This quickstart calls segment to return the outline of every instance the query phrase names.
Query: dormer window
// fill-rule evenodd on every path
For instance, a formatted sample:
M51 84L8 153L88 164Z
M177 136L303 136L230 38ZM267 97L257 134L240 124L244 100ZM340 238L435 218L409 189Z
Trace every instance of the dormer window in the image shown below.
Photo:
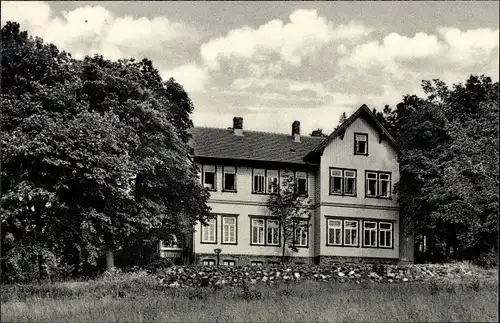
M216 166L212 165L203 165L203 187L209 190L216 190Z
M354 144L355 148L354 154L359 155L368 155L368 136L367 134L359 133L355 133L355 140Z

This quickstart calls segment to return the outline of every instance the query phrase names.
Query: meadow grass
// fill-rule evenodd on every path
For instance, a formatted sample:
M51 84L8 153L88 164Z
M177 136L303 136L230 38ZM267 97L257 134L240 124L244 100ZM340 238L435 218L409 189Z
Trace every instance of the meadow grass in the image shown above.
M71 286L47 287L44 293L36 292L26 296L14 288L10 290L10 296L2 298L1 314L3 322L383 322L461 322L468 321L493 322L498 321L498 279L471 283L457 282L442 284L417 283L389 284L368 283L356 284L306 281L272 286L255 286L246 291L239 287L185 289L156 288L152 285L135 283L126 287L113 285L90 288L90 284L75 284Z

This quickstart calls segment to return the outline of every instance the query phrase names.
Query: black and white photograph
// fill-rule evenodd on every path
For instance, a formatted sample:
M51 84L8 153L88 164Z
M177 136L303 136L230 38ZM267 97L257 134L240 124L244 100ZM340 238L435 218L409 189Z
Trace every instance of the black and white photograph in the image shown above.
M499 322L499 1L1 1L0 225L1 322Z

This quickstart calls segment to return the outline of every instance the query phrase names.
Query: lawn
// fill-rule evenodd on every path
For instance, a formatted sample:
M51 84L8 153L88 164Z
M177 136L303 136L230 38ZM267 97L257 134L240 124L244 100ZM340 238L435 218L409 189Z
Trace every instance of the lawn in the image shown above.
M45 287L45 292L20 292L16 287L3 289L1 312L2 321L9 322L179 322L383 322L431 322L498 321L498 278L481 281L457 281L438 285L427 282L388 284L367 282L359 284L305 281L273 286L259 285L245 290L240 287L185 289L171 289L137 282L126 287L115 284L94 286L79 283Z

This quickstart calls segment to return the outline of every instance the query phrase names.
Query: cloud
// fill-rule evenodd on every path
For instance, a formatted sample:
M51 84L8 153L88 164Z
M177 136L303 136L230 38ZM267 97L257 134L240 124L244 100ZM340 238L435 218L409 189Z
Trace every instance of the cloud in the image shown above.
M178 82L183 85L184 89L188 92L194 92L192 91L203 92L205 89L205 85L208 80L208 72L206 68L199 67L195 62L191 62L170 70L164 71L161 72L161 75L164 80L168 79L172 77Z
M277 54L279 60L295 67L301 66L304 60L312 57L321 49L332 42L345 39L353 40L361 38L370 34L372 30L359 23L351 22L346 25L335 26L325 18L318 15L317 10L307 10L299 9L290 14L288 23L278 20L273 20L256 28L247 26L229 31L226 36L212 39L202 45L200 49L201 58L210 69L219 69L221 60L237 59L241 58L253 61L255 63L267 64L272 54Z
M44 2L3 1L2 6L2 25L9 19L21 23L21 28L27 30L32 34L43 38L45 42L50 42L80 58L85 55L91 55L99 53L110 59L127 58L133 57L142 58L148 51L160 49L168 45L181 41L196 41L196 31L191 27L181 22L174 22L162 16L155 17L151 19L144 17L134 18L130 16L118 17L102 6L84 6L68 12L62 12L60 17L53 13L48 3Z

